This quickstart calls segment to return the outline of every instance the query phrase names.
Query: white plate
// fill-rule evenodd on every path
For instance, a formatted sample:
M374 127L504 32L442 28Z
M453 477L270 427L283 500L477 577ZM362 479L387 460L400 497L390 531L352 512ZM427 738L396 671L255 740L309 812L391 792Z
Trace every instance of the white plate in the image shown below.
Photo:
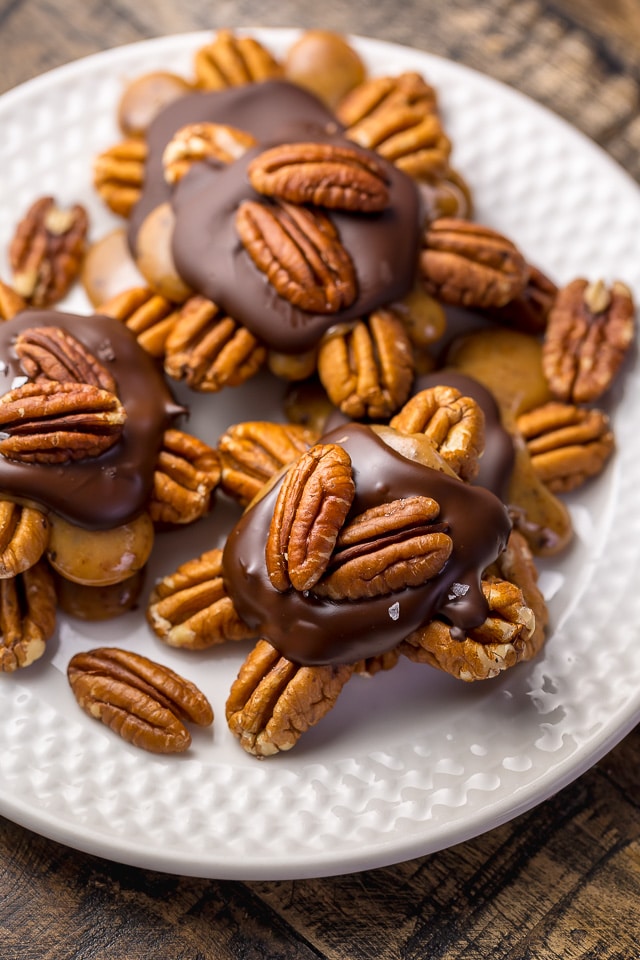
M619 451L607 474L570 500L578 536L569 554L543 571L542 582L549 599L554 631L541 658L486 684L465 685L435 671L404 662L386 675L351 680L334 710L289 753L261 763L244 754L224 725L224 701L244 651L232 646L211 654L172 653L151 636L140 613L97 626L63 620L44 660L23 673L0 679L0 812L39 833L85 851L138 866L197 876L236 879L280 879L333 874L380 866L432 852L481 833L535 805L582 773L630 730L640 717L640 513L636 500L640 461L634 448L640 409L640 384L633 370L620 389L614 419ZM470 181L477 197L477 218L513 236L528 258L563 283L577 275L623 279L640 294L640 191L596 146L555 117L517 93L454 63L386 43L355 39L354 43L376 73L418 70L438 87L446 125L454 143L454 162ZM159 66L190 74L192 52L211 36L207 33L159 39L93 56L28 83L0 99L3 162L0 183L0 251L4 251L16 221L37 196L52 193L63 203L81 199L90 210L94 239L116 224L91 191L92 156L118 140L113 111L125 81ZM104 642L137 649L196 680L211 699L218 717L212 730L196 732L192 749L182 757L161 760L130 747L79 711L63 674L70 654ZM263 384L193 401L192 428L211 441L228 422L266 415ZM157 549L151 579L221 540L233 512L222 508L191 533L164 535ZM296 31L252 31L281 54L297 35ZM76 291L64 307L88 313L88 305Z

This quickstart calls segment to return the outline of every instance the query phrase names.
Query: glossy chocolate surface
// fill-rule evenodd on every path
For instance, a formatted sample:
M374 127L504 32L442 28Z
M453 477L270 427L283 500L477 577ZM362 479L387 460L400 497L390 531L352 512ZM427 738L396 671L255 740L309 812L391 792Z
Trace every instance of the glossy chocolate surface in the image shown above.
M16 336L28 328L40 326L58 326L76 338L109 370L115 379L119 397L128 415L120 440L100 457L57 465L21 463L0 456L0 492L19 501L30 501L62 516L70 522L89 529L110 529L131 520L145 508L151 491L155 466L163 432L176 416L184 412L175 402L155 364L122 322L103 316L78 316L51 310L28 310L0 325L0 394L4 394L26 379L13 347Z
M389 650L413 631L439 614L462 631L483 623L488 609L480 588L481 573L503 551L511 526L505 507L490 491L472 486L405 458L390 448L369 427L351 422L325 435L323 442L339 443L351 456L356 486L356 496L348 519L369 507L403 497L421 495L433 497L441 506L438 523L445 523L454 548L442 572L420 588L409 588L373 599L335 602L292 590L280 594L269 582L265 561L265 545L280 482L245 513L228 538L222 561L227 588L241 617L289 659L304 664L351 662Z
M134 251L136 234L145 216L158 204L171 199L176 219L173 237L173 257L179 274L192 289L210 298L272 348L293 354L310 349L330 326L341 321L360 317L380 306L404 296L412 286L418 256L421 203L418 190L410 178L376 154L376 161L384 165L389 180L390 204L383 212L374 214L333 211L329 213L354 264L358 283L358 297L348 309L329 315L308 314L278 295L264 274L254 264L241 243L235 227L235 215L240 204L247 198L270 204L250 186L246 172L249 162L265 149L284 142L333 142L348 145L334 116L313 95L285 81L270 81L211 93L191 94L171 104L154 120L148 135L149 153L142 197L132 216L130 239ZM163 180L162 152L176 130L189 123L203 121L228 124L252 133L260 144L229 166L203 163L196 164L172 193Z

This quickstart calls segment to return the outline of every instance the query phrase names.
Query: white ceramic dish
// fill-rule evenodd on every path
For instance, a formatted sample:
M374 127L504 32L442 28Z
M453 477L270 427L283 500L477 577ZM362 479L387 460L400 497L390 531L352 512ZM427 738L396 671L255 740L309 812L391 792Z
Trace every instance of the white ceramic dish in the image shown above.
M640 589L640 512L636 500L640 463L635 444L640 405L640 381L632 369L617 392L614 422L619 450L606 474L570 500L577 538L568 554L542 571L542 583L549 600L553 631L542 657L486 684L465 685L435 671L404 662L387 675L351 681L333 712L289 753L261 763L244 754L226 728L223 702L244 652L231 646L209 655L166 650L149 632L140 613L95 626L63 619L46 657L23 674L0 677L0 813L40 833L79 849L132 865L197 876L236 879L282 879L335 874L380 866L432 852L481 833L535 805L582 773L627 733L640 718ZM569 126L514 91L451 62L389 44L354 38L355 44L375 73L418 70L438 87L445 123L453 141L455 163L474 187L478 218L512 236L530 259L562 284L577 275L623 279L640 294L640 190L607 156ZM81 199L91 212L94 239L116 224L91 191L91 160L96 153L118 140L114 108L126 80L161 66L190 75L192 54L209 36L208 32L155 40L93 56L28 83L0 98L3 168L0 180L0 251L4 251L17 219L37 196L52 193L62 203ZM130 747L79 711L63 674L72 652L105 643L136 649L195 679L213 702L218 718L212 730L196 732L192 749L182 757L161 760ZM277 397L266 396L266 380L210 398L192 398L192 429L212 441L228 423L278 412ZM234 510L219 507L210 520L189 533L164 535L157 549L150 579L222 540ZM251 31L281 54L298 34L293 30ZM77 290L63 306L85 313L89 307Z

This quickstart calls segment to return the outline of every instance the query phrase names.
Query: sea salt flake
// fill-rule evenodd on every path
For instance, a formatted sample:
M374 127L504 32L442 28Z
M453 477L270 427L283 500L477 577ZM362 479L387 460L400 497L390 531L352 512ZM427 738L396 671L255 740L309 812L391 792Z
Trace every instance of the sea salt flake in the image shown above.
M29 381L29 377L25 376L16 376L12 381L11 385L11 389L17 389L25 384Z
M389 615L392 620L397 621L400 615L400 605L397 601L389 607L388 610Z
M466 595L470 588L468 584L463 584L455 582L451 585L451 591L448 595L448 600L453 600L458 599Z

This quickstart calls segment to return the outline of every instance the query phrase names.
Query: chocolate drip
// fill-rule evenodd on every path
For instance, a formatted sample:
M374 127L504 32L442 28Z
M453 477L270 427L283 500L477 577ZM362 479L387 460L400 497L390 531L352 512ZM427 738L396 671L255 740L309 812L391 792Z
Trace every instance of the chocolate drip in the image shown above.
M23 463L0 457L0 488L2 494L23 502L28 501L55 512L71 522L89 529L110 529L131 520L145 508L151 491L155 466L163 432L173 419L185 410L177 405L154 363L121 321L103 316L84 317L48 310L28 310L0 325L0 395L10 391L16 379L24 380L24 372L13 348L16 335L30 327L57 326L74 336L109 370L115 379L119 397L128 415L121 438L113 447L98 457L57 465Z
M324 436L323 442L340 444L351 456L357 492L348 520L374 505L416 495L431 496L441 505L438 523L444 523L453 541L453 551L442 572L420 588L407 588L382 597L355 601L328 601L292 589L280 594L270 583L265 566L265 544L280 483L276 485L242 517L229 536L222 559L226 586L241 617L261 636L267 638L285 657L302 664L351 662L385 652L438 614L463 631L479 625L487 617L487 606L479 586L482 573L504 548L511 526L505 508L491 492L470 485L401 456L385 444L373 430L361 424L349 423Z
M145 216L158 204L171 199L176 218L172 251L177 270L189 287L214 301L268 345L281 352L296 353L310 349L331 325L366 315L377 307L403 297L413 285L418 254L421 219L420 197L414 181L376 154L377 162L384 164L389 181L390 203L382 213L368 214L333 211L329 213L355 266L359 294L350 308L327 316L304 312L279 296L243 248L235 227L235 214L241 202L248 199L269 203L251 188L246 171L251 158L279 143L301 141L328 142L350 145L332 114L312 95L285 81L271 81L213 93L189 95L169 105L153 123L148 138L149 150L143 195L133 214L130 237L134 251L136 234ZM260 144L226 167L204 163L196 164L171 193L163 178L161 157L164 148L178 127L203 120L229 124L252 133Z

